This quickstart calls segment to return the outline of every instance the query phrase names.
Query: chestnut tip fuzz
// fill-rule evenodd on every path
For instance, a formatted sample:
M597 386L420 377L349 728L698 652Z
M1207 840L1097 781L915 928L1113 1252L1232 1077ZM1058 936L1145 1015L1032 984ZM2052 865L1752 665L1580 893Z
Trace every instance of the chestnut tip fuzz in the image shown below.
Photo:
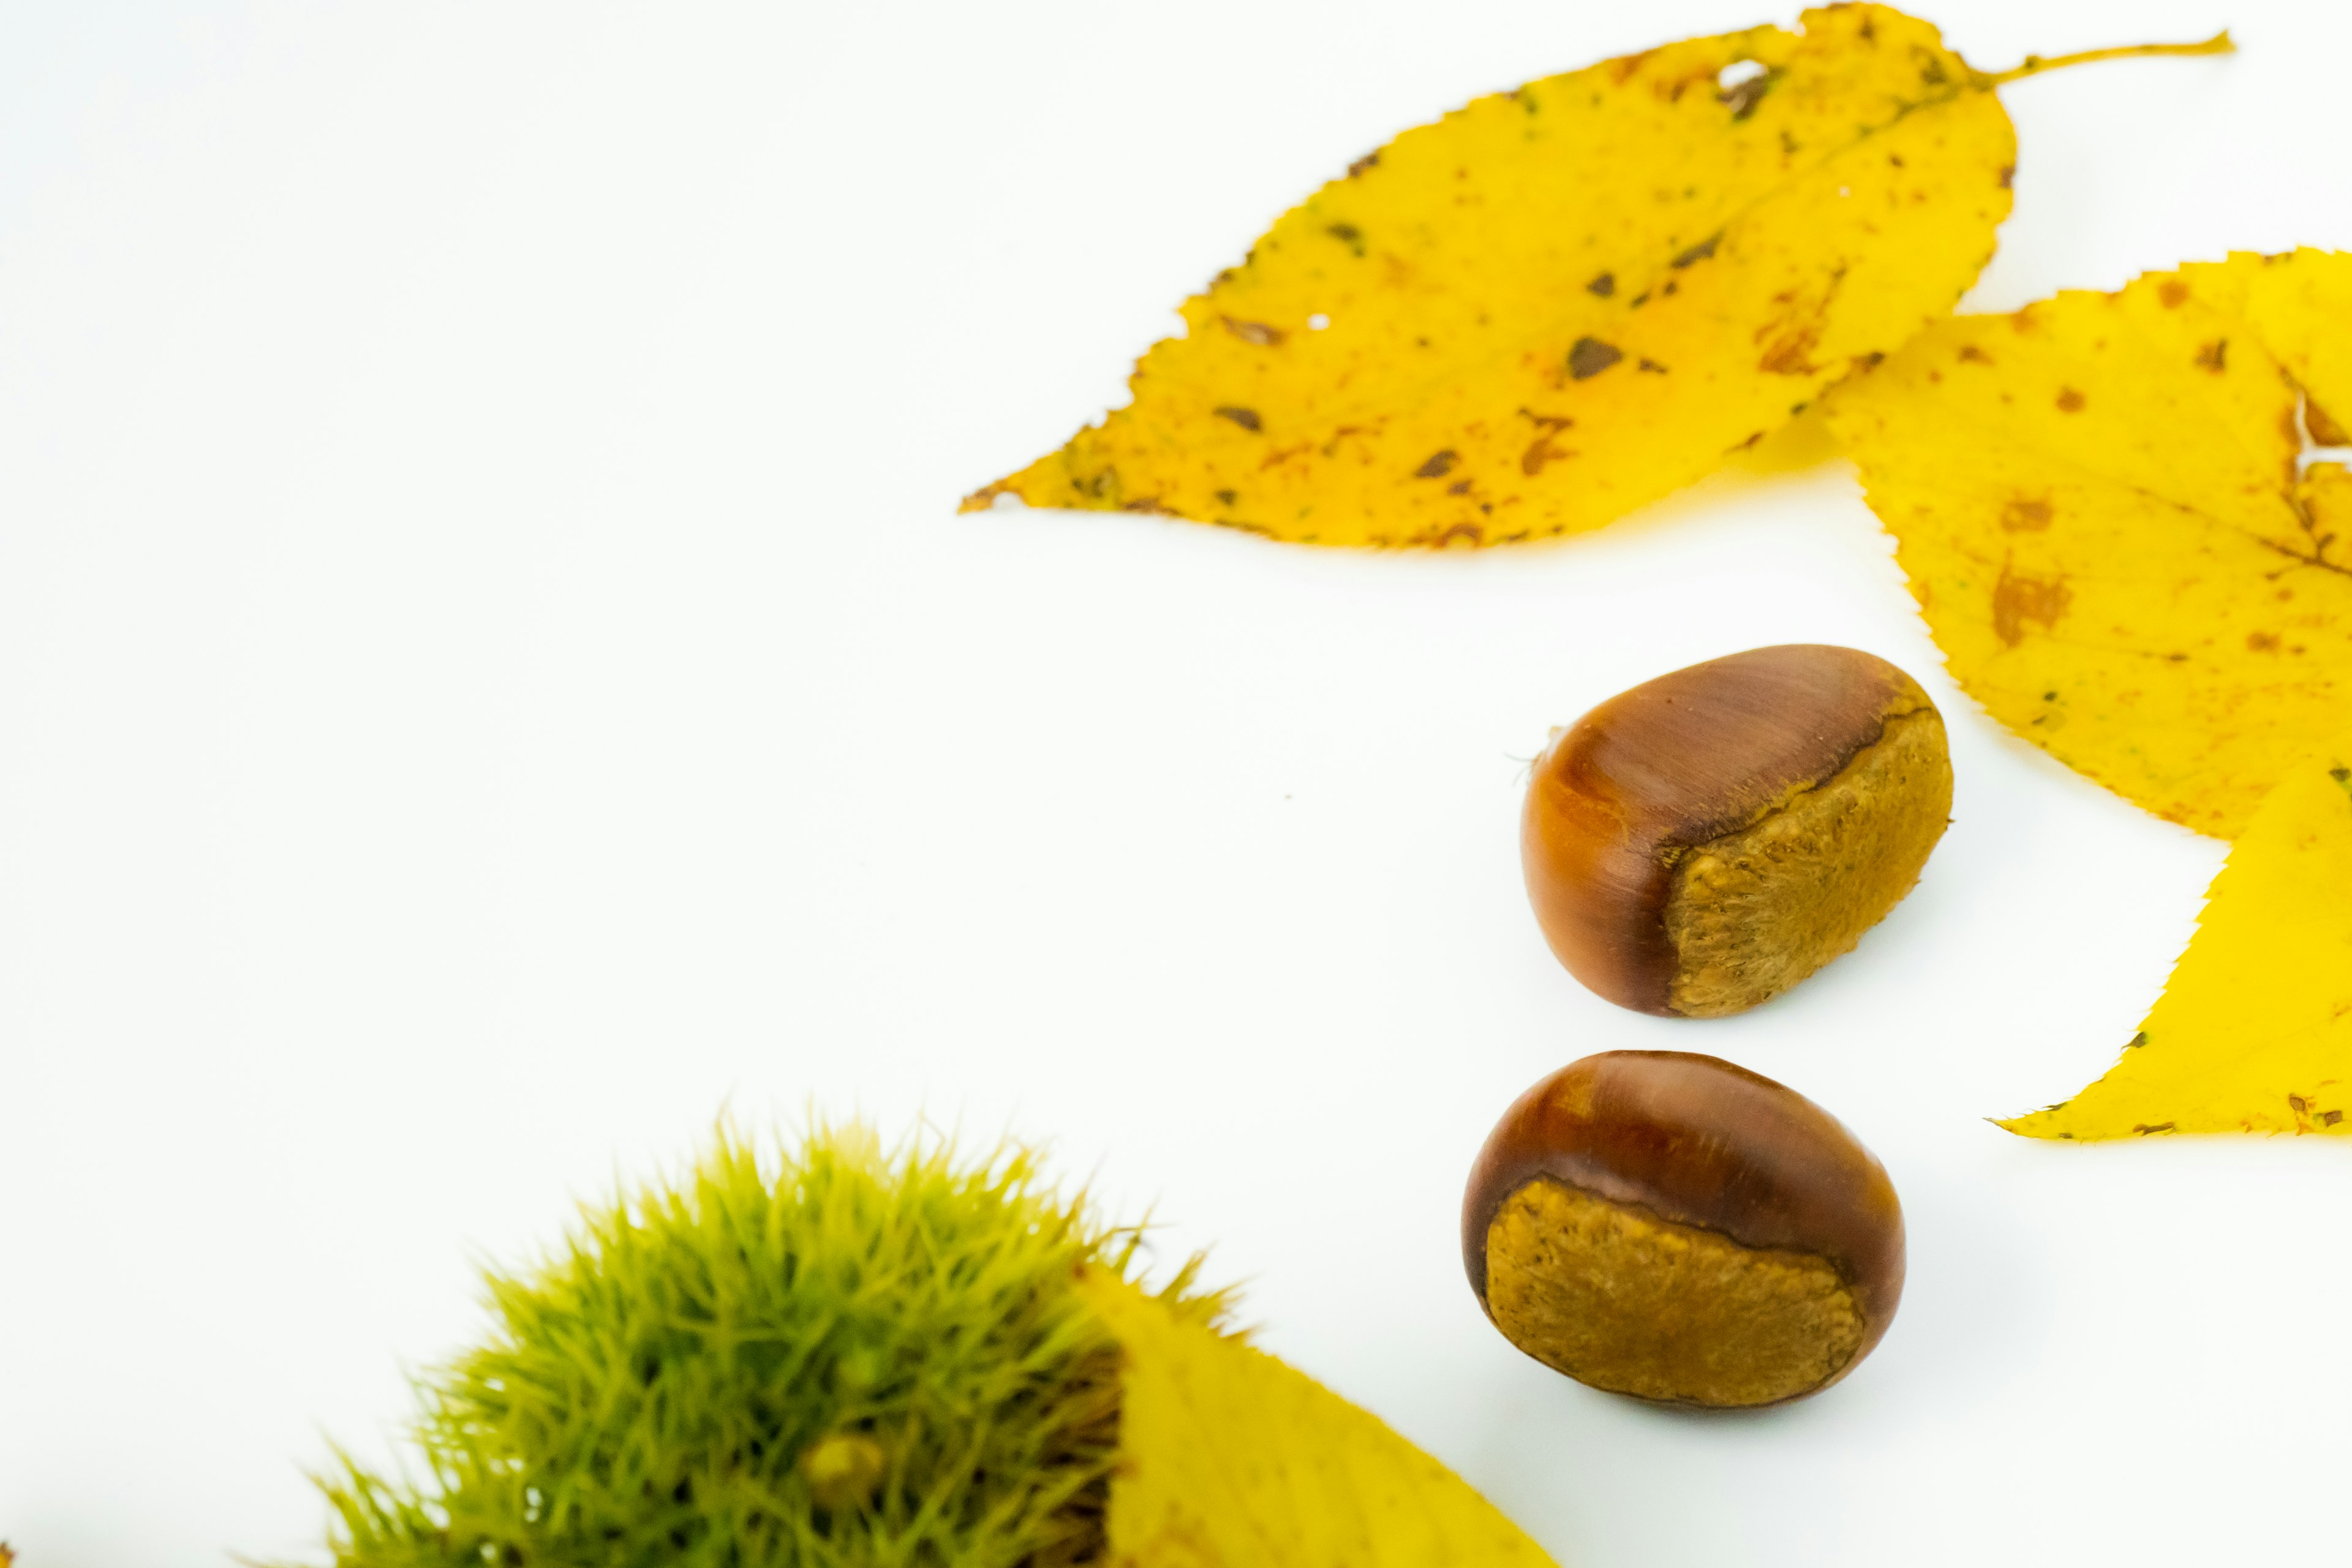
M1522 858L1529 898L1552 952L1587 987L1626 1008L1698 1018L1735 1014L1770 999L1849 950L1910 890L1948 821L1953 784L1943 721L1928 696L1901 669L1864 651L1824 645L1786 645L1748 650L1675 671L1608 699L1559 735L1536 763L1522 818Z
M1901 1205L1882 1165L1841 1123L1806 1098L1774 1081L1710 1056L1622 1050L1585 1058L1543 1079L1511 1105L1481 1149L1465 1193L1462 1247L1470 1283L1491 1321L1522 1352L1581 1383L1654 1402L1712 1408L1764 1406L1811 1394L1845 1376L1880 1341L1899 1304L1906 1260Z

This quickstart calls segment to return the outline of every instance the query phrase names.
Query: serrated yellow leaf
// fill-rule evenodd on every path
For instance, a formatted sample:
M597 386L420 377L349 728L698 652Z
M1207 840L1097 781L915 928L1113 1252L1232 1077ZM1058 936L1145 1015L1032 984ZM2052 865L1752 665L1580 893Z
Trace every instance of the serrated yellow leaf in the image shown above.
M2239 1131L2352 1133L2352 734L2294 769L2252 815L2215 881L2199 930L2141 1030L2113 1070L2065 1103L2000 1124L2021 1135L2084 1141L2176 1132Z
M1896 538L1898 557L1957 679L2000 720L2077 769L2168 819L2225 837L2234 835L2276 780L2352 718L2352 482L2340 464L2309 461L2305 434L2342 440L2328 410L2352 411L2352 254L2305 251L2272 258L2246 255L2141 278L2116 294L2066 292L2014 314L1945 321L1829 399L1830 425L1859 466L1870 503Z
M1856 362L1893 349L1953 304L1989 258L2007 210L2015 138L1988 78L1971 70L1928 24L1880 5L1808 10L1800 34L1770 26L1675 43L1495 95L1400 136L1277 221L1244 260L1181 308L1187 332L1151 348L1131 379L1134 400L1046 458L968 499L967 510L1010 492L1036 506L1167 512L1311 543L1391 545L1484 544L1591 529L1694 480L1790 417Z
M1550 1568L1550 1558L1456 1476L1374 1417L1281 1362L1176 1314L1104 1270L1088 1270L1078 1286L1123 1347L1120 1460L1112 1486L1108 1526L1113 1568Z

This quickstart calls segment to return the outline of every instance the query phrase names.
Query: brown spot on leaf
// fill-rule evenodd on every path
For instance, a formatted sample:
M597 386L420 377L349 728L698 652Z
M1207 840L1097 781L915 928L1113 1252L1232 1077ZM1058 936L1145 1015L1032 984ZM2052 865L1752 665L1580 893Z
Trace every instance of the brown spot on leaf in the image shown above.
M2061 387L2055 400L2055 406L2062 412L2072 413L2080 411L2085 405L2086 399L2081 392L2071 387Z
M1213 410L1213 416L1224 418L1253 433L1259 432L1262 427L1261 418L1255 410L1238 405L1220 405Z
M1661 374L1670 374L1668 367L1646 357L1639 358L1636 371Z
M1719 232L1688 247L1672 259L1670 266L1677 269L1686 268L1699 261L1714 257L1723 234Z
M1376 150L1359 158L1349 164L1346 175L1350 178L1358 177L1379 164L1381 157L1380 152Z
M1414 470L1414 477L1424 479L1441 478L1451 471L1457 458L1455 449L1448 448L1434 453Z
M1520 465L1523 472L1530 476L1538 474L1547 461L1573 457L1576 453L1552 446L1551 437L1573 426L1573 417L1545 416L1522 407L1518 413L1532 422L1538 430L1538 437L1524 450Z
M2301 1096L2291 1093L2285 1097L2290 1109L2296 1116L2300 1117L2309 1114L2310 1103Z
M1520 464L1523 473L1531 476L1538 475L1548 461L1574 455L1552 446L1549 436L1538 437L1523 453Z
M1811 374L1818 368L1809 362L1810 353L1819 342L1822 325L1816 320L1786 333L1769 347L1759 362L1759 369L1764 373L1777 374Z
M2005 190L2012 189L2015 165L2003 165L1999 172L1998 178L1999 187Z
M2039 623L2045 631L2053 630L2071 605L2071 594L2063 577L2043 579L2014 574L2005 563L1991 597L1994 631L2005 645L2013 647L2021 641L2027 621Z
M1221 318L1224 326L1234 336L1253 346L1277 346L1283 342L1286 334L1281 330L1263 322L1237 319L1227 315Z
M1215 499L1223 505L1230 507L1237 502L1237 492L1230 489L1221 489L1214 492Z
M2218 339L2202 345L2198 350L2194 362L2197 366L2209 372L2218 374L2224 372L2226 368L2227 339Z
M2190 291L2187 284L2176 278L2160 284L2158 293L2159 303L2166 309L2176 309L2189 299Z
M2304 424L2314 443L2325 447L2352 446L2352 436L2306 395L2304 410Z
M1365 253L1364 238L1361 230L1352 224L1343 223L1335 223L1327 226L1326 233L1349 247L1356 256L1362 257Z
M2246 638L2246 646L2249 651L2275 653L2281 645L2278 634L2256 631L2249 634Z
M1736 121L1744 121L1750 117L1771 86L1769 74L1766 73L1747 79L1718 93L1718 100L1732 110L1731 118Z
M1475 522L1464 521L1452 525L1435 539L1434 547L1442 549L1459 543L1475 547L1483 542L1483 526Z
M1990 364L1994 363L1990 356L1980 348L1972 344L1962 346L1958 353L1958 357L1960 362Z
M1598 374L1618 363L1624 357L1621 349L1591 337L1580 337L1571 347L1565 364L1570 377L1580 381Z
M1600 298L1610 298L1614 292L1614 279L1612 271L1602 271L1585 285L1588 291Z
M1450 495L1464 495L1468 493L1472 488L1472 482L1465 479L1446 487L1446 493Z
M2316 1119L2322 1125L2331 1127L2337 1125L2342 1121L2343 1113L2340 1110L2329 1110L2320 1113Z
M2134 1124L2133 1132L2144 1136L2156 1133L2172 1131L2177 1125L2173 1121L2152 1124Z
M2007 532L2043 532L2051 526L2053 512L2051 502L2045 498L2015 497L2004 505L2000 525Z

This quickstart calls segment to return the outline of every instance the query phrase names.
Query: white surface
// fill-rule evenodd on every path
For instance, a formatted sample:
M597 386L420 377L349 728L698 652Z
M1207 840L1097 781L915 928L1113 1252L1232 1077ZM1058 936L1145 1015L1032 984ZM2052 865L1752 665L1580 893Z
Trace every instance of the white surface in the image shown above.
M1066 1168L1247 1278L1266 1342L1436 1449L1575 1567L2221 1561L2342 1546L2332 1513L2352 1437L2339 1389L2347 1151L2287 1140L2065 1149L2015 1141L1979 1120L2062 1097L2104 1068L2161 985L2222 850L2137 814L1996 731L1949 687L1844 466L1703 488L1595 539L1454 558L1317 553L1155 519L952 513L953 501L1097 415L1181 298L1349 158L1481 90L1756 16L1753 0L1614 7L1537 1L688 6L18 4L0 11L0 1521L26 1568L171 1568L316 1550L322 1510L300 1477L331 1434L374 1453L406 1408L402 1373L471 1331L473 1258L515 1258L559 1234L572 1201L683 1158L725 1104L753 1123L821 1109L1056 1138ZM1829 1397L1749 1419L1697 1419L1631 1406L1554 1378L1492 1334L1459 1276L1454 1212L1469 1156L1510 1097L1570 1058L1618 1046L1703 1048L1780 1077L1833 1109L1885 1158L1907 1205L1913 1263L1902 1316L1876 1357ZM1851 959L1749 1017L1688 1026L1613 1011L1553 965L1523 908L1513 837L1522 767L1551 726L1634 680L1714 653L1793 638L1860 644L1917 672L1955 721L1958 819L1917 891ZM2019 205L1975 300L1990 308L2235 247L2352 243L2341 156L2346 7L2218 0L1950 5L1947 32L1976 62L2236 27L2236 59L2110 65L2014 87Z

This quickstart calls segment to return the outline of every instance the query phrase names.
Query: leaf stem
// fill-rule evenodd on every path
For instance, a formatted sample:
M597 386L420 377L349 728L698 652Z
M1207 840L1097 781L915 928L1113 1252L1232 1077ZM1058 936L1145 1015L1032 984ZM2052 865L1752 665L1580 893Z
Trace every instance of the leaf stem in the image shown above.
M2008 71L1983 74L1987 82L1996 87L2059 68L2104 60L2148 56L2201 56L2234 53L2236 46L2226 29L2205 40L2193 43L2153 44L2100 48L2055 57L2027 56L2023 62Z

